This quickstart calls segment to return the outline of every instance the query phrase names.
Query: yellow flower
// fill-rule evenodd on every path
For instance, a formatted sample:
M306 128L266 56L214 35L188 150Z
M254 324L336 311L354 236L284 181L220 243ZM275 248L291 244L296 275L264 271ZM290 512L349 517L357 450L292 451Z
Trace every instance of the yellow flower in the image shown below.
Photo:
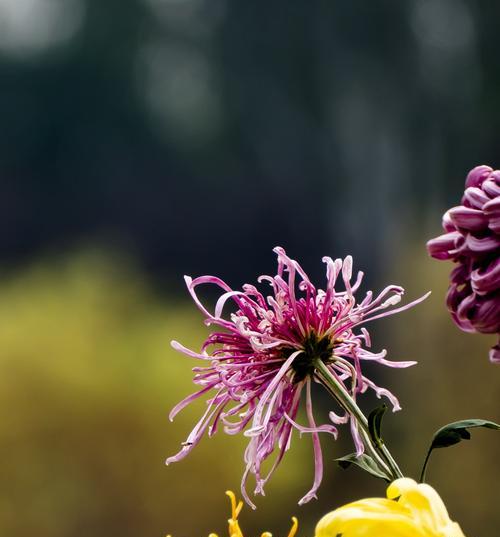
M326 515L318 522L314 537L465 537L458 524L450 520L445 505L436 491L430 486L426 484L417 484L414 480L407 478L401 478L393 482L387 489L387 499L381 498L370 498L361 500L345 505Z
M243 506L243 501L237 502L235 495L232 491L226 491L226 493L229 497L231 502L231 517L228 521L228 537L244 537L238 521L238 517ZM298 520L294 517L292 517L293 524L289 532L288 537L294 537L298 528ZM263 532L260 537L272 537L272 534L268 532ZM218 537L216 534L212 533L207 537ZM169 534L165 537L171 537Z

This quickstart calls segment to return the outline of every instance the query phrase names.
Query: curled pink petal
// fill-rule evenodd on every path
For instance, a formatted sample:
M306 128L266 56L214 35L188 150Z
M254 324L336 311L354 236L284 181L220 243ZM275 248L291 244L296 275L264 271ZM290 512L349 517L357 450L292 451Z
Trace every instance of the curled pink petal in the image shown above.
M483 206L491 199L488 194L481 189L477 187L470 187L465 190L463 198L463 202L465 207L469 207L475 209L482 210ZM446 231L450 231L444 226L444 222L443 221L443 227ZM446 214L450 214L448 210Z
M484 181L490 174L493 171L492 168L486 165L481 165L472 169L468 174L466 180L465 187L480 187Z
M449 211L450 218L457 228L461 228L465 230L474 231L479 231L486 228L488 224L488 220L483 211L476 209L461 206L453 208Z
M461 236L460 232L456 231L452 231L438 237L427 242L427 248L431 256L437 259L453 259L453 250L456 248L458 240Z
M498 344L491 348L489 355L489 358L492 363L500 364L500 344Z
M500 234L500 196L498 196L485 204L484 208L484 212L489 221L488 226L492 232L496 234Z
M500 258L496 258L489 264L484 267L479 268L471 272L470 278L471 282L472 290L479 295L483 296L496 291L500 290Z
M482 297L478 297L476 308L473 315L473 322L476 329L483 333L496 333L498 329L498 319L500 315L500 298L497 292L497 295Z
M450 215L450 211L448 211L444 213L442 220L442 225L443 229L447 232L451 232L456 231L456 227L452 220L451 219Z
M474 254L490 253L492 251L496 251L500 246L500 236L487 236L482 238L478 238L474 236L469 234L466 238L465 243L466 247Z
M500 174L495 170L496 177L492 177L483 183L482 188L485 194L488 198L486 202L490 199L494 199L500 195Z
M318 433L316 430L316 426L313 413L311 394L311 383L308 378L306 390L306 411L313 441L315 463L314 482L312 487L298 503L302 505L308 502L312 499L317 499L316 493L321 483L323 475L323 462L321 446Z

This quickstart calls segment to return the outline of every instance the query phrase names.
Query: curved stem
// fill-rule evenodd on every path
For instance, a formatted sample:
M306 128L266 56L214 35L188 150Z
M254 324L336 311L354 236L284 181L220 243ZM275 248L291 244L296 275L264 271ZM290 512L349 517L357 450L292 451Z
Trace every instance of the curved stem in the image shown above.
M403 477L401 470L385 445L378 446L371 438L368 426L368 420L353 398L346 390L342 383L333 375L329 369L321 359L315 359L314 364L318 375L330 392L344 409L348 412L351 417L355 419L363 434L367 449L373 457L386 473L388 469L392 479Z
M425 483L427 466L429 461L430 456L432 452L432 447L430 447L426 455L421 472L419 482L421 483Z

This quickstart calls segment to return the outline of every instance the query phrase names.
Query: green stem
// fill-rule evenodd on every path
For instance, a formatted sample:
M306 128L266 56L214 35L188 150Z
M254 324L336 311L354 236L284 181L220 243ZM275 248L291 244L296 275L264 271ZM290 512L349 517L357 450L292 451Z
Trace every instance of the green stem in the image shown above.
M425 483L427 466L429 461L430 456L432 452L432 446L431 446L428 451L426 455L425 461L424 461L420 476L419 482L421 483Z
M379 467L387 477L388 481L392 481L393 477L392 473L390 469L376 449L373 445L371 441L371 437L361 428L360 433L363 438L365 446L371 457L375 460Z
M379 449L382 453L384 458L387 462L393 471L395 476L395 478L400 478L404 477L404 476L397 463L388 449L385 445L386 444L382 444Z
M364 444L372 457L378 465L382 473L386 475L387 478L390 482L392 479L392 472L377 451L370 440L370 436L369 436L362 427L359 432L363 439ZM334 388L328 384L328 380L318 374L318 378L323 381L324 386L327 390L343 409L350 413L352 412L346 408L346 405L342 399L338 397L338 395Z
M367 448L373 457L385 472L389 471L392 479L403 477L401 470L387 448L384 444L378 446L372 439L369 432L368 421L362 411L340 381L331 373L329 369L321 359L316 359L314 363L318 375L328 388L330 392L344 409L355 419L363 434L362 434Z

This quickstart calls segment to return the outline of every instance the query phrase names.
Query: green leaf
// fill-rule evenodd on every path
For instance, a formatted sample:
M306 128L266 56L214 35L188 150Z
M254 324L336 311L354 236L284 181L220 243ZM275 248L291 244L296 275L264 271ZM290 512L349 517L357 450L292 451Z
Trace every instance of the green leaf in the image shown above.
M470 439L471 435L467 429L478 427L490 428L491 429L500 430L500 425L490 421L479 419L469 419L451 423L439 429L435 434L431 445L431 449L448 447L457 443L464 439Z
M478 427L500 430L500 425L491 421L479 419L467 419L448 424L441 428L435 433L431 444L428 451L422 468L420 480L421 482L425 481L426 470L430 455L434 449L448 447L458 443L463 440L469 440L471 435L468 429Z
M387 404L383 404L371 412L368 417L368 424L369 432L370 436L377 446L380 447L383 445L383 440L381 436L381 429L382 419L387 409Z
M358 457L354 452L341 458L335 459L338 463L341 468L346 469L353 464L361 468L377 478L380 478L388 482L392 481L387 475L380 470L377 464L369 455L363 454Z

